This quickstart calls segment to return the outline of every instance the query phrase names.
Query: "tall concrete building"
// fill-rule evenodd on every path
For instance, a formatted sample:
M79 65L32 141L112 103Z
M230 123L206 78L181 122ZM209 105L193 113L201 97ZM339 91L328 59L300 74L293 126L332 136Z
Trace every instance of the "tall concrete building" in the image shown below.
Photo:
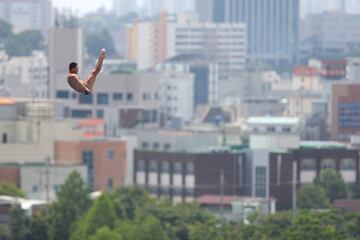
M246 24L247 28L247 50L249 62L264 62L275 66L279 68L285 68L297 61L299 29L299 18L300 11L299 0L289 0L285 1L273 0L261 1L263 0L197 0L196 8L200 16L200 21L229 22L242 22Z
M78 28L53 28L49 30L48 51L48 59L50 68L49 73L50 81L49 85L50 91L50 97L53 98L56 96L56 91L58 83L55 79L62 79L62 81L66 82L66 78L68 71L68 67L70 62L76 62L78 63L80 74L83 70L83 62L85 51L84 47L85 45L84 41L84 37L82 29Z
M136 0L113 0L113 9L115 13L117 16L121 16L138 11L138 1Z
M27 30L41 30L42 34L46 37L47 28L48 30L52 25L52 12L51 1L47 0L0 0L0 19L4 20L8 22L13 25L13 31L16 33Z
M360 52L360 30L359 26L360 18L360 14L349 14L339 11L333 11L331 12L326 12L318 14L313 14L309 15L304 19L302 28L301 39L301 51L305 56L331 56L335 57L341 55L350 55Z

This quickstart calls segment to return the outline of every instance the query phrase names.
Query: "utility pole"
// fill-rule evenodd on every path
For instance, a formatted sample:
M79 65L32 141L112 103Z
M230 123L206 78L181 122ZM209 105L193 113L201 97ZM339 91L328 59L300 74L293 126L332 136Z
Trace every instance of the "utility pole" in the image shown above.
M224 223L224 210L223 206L224 202L224 171L225 170L221 169L220 176L220 214L221 222Z
M293 207L293 210L296 210L297 208L297 164L296 166L297 162L295 160L293 163L293 170L292 187L292 191L293 205L292 203Z
M46 183L45 187L46 193L46 201L48 205L50 200L49 193L49 180L50 168L49 170L50 166L50 157L47 157L46 160L46 166L45 173L46 181L45 179Z

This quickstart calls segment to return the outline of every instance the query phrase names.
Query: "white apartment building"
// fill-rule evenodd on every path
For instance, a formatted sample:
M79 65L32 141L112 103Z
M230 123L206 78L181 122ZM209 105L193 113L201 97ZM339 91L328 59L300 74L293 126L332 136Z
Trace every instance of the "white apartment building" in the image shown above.
M10 23L13 27L14 33L18 33L27 30L41 30L42 34L46 37L47 30L53 25L52 6L51 1L47 0L0 0L0 19L4 20Z
M269 149L289 149L298 148L300 143L300 119L295 117L249 117L246 122L247 130L250 136L250 149Z
M79 173L85 183L87 182L87 166L85 165L59 166L61 165L47 165L44 161L44 164L25 164L19 166L20 172L20 188L25 192L27 197L31 199L35 199L47 201L52 202L56 199L56 195L60 188L65 182L68 176L71 172L75 171Z
M167 45L166 54L168 58L182 54L201 54L205 56L208 61L215 62L219 65L219 71L223 73L229 71L236 71L243 70L246 60L246 25L242 23L209 23L190 22L186 23L167 23Z
M69 140L80 139L82 133L73 128L74 124L69 120L61 120L56 118L60 106L55 103L48 100L34 100L2 98L0 102L0 163L19 163L44 162L46 158L54 159L54 148L53 144L55 140Z
M161 100L162 112L165 113L165 118L180 118L185 121L189 121L193 118L194 112L194 74L185 73L165 72L161 80L160 85L160 92Z
M167 61L157 66L157 71L169 71L177 73L186 74L194 74L193 103L194 108L199 105L216 104L219 98L219 65L215 63L209 62L205 59L203 55L189 54L183 54L167 60Z
M0 77L2 81L0 84L0 88L8 90L8 94L2 94L7 96L16 97L20 97L47 98L49 91L48 87L49 75L49 65L45 53L40 51L34 51L31 56L15 57L9 58L5 58L1 61L0 59Z
M103 118L107 126L107 132L111 131L111 136L116 135L117 129L126 128L132 128L138 126L143 126L154 127L159 125L160 119L160 108L161 104L160 97L160 81L162 77L162 73L148 72L125 74L109 74L103 73L98 75L93 94L89 95L80 94L70 89L66 80L66 74L58 74L56 80L55 97L62 100L64 107L63 116L73 118Z

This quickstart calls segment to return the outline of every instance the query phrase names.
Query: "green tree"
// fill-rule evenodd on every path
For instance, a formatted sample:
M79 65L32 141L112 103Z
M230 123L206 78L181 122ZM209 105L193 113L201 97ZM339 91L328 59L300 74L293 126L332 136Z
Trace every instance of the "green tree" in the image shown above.
M45 240L49 239L48 232L49 225L48 224L48 216L45 212L37 216L33 216L30 220L29 226L29 230L27 235L26 240Z
M0 19L0 42L1 42L6 39L10 37L12 34L12 25L5 21Z
M315 179L314 183L324 188L326 194L330 200L331 203L333 203L335 199L342 199L346 198L347 194L347 187L341 175L335 171L331 169L326 169L321 172L320 177Z
M360 199L360 184L352 184L349 188L352 194L352 199Z
M303 212L295 219L293 224L286 233L285 239L300 240L317 240L321 239L332 240L340 240L345 239L340 234L336 232L336 226L332 225L328 225L321 222L316 215L317 214L312 214L307 212Z
M104 193L97 199L93 205L89 210L84 218L80 220L77 224L77 228L74 233L71 237L71 240L79 240L86 239L91 236L95 234L97 230L103 227L107 227L112 230L115 228L117 218L112 201L108 193Z
M10 240L10 236L11 236L9 227L4 225L0 225L0 240Z
M164 230L161 223L158 219L153 216L148 216L144 217L140 217L133 221L128 220L120 224L120 225L116 230L121 237L125 240L154 240L152 239L161 240L167 240L169 239Z
M219 227L216 226L216 224L210 222L204 223L200 223L200 222L193 225L189 226L190 231L189 232L189 240L204 240L202 239L211 240L221 240L222 238L221 236Z
M116 232L112 231L107 227L102 227L96 231L96 234L89 238L91 239L88 240L120 240L122 239Z
M160 220L164 224L166 232L169 237L174 238L181 240L187 240L189 237L189 226L197 223L214 221L216 219L209 213L201 209L199 205L194 203L190 204L178 204L174 206L168 201L164 201L154 205L148 205L145 210L145 214L154 216Z
M329 205L329 200L326 195L325 190L321 187L317 185L304 185L300 190L298 194L297 203L298 208L303 209L321 209L328 208L330 204Z
M130 219L134 219L137 211L140 209L138 208L146 209L148 205L153 206L155 205L155 202L149 195L145 190L138 188L132 188L124 187L115 191L113 195L113 200L116 213L119 218ZM151 208L153 207L148 207Z
M40 31L36 30L29 30L20 33L16 35L13 35L8 38L7 39L5 43L5 49L8 55L13 56L29 56L33 50L39 50L44 48L44 39Z
M25 193L20 189L16 187L16 186L11 183L5 182L0 181L0 195L10 196L15 197L19 197L23 198L25 197Z
M49 212L50 216L49 217L49 236L51 240L65 240L69 239L71 231L73 225L77 220L81 219L88 209L91 203L89 198L88 191L86 184L81 177L78 172L72 172L67 178L65 182L61 187L59 192L57 195L57 201L50 207Z
M106 28L101 29L101 30L93 32L88 32L86 35L86 41L87 51L91 56L96 57L100 54L99 53L100 49L105 48L106 48L107 54L111 56L115 54L116 53L114 43L112 37L109 32Z
M16 206L13 206L10 212L10 221L9 225L10 233L10 239L13 240L25 240L29 230L29 220L25 213L19 205L14 205Z

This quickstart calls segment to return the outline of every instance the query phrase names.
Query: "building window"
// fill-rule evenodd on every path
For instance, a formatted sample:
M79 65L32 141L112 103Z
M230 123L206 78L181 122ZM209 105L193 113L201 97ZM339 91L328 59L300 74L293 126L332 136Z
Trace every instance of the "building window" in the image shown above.
M151 113L151 122L153 123L157 122L157 111L156 110L152 110Z
M136 171L139 172L144 172L145 170L145 161L143 160L138 160L136 163Z
M258 197L266 197L266 167L256 167L255 170L255 196Z
M355 160L353 159L342 159L340 163L340 169L343 171L354 171L356 167L355 166Z
M89 94L91 95L80 94L79 97L79 104L92 104L93 102L93 95Z
M107 184L107 188L109 191L113 190L113 179L111 178L109 178Z
M132 101L133 99L133 94L131 93L127 93L127 101Z
M87 170L88 179L87 180L89 189L92 191L94 190L94 156L93 151L89 150L82 152L82 161L85 166L86 164Z
M38 192L38 186L37 185L33 185L32 188L32 192Z
M288 133L291 132L291 128L289 127L284 127L283 129L283 133L284 132Z
M190 198L194 197L194 189L192 188L187 188L186 187L185 192L186 197L192 197Z
M156 173L157 173L158 169L158 163L155 161L150 161L149 168L149 172Z
M108 160L113 160L114 154L112 149L109 149L107 152L107 156Z
M69 99L69 91L62 90L58 90L56 93L56 98L63 99Z
M315 171L316 169L316 163L314 159L305 159L301 160L301 170L304 171Z
M162 162L161 165L161 173L169 173L170 171L170 166L169 162Z
M170 197L170 189L165 187L161 188L161 197Z
M72 93L72 99L76 99L77 98L77 94L76 93Z
M151 195L157 195L158 194L158 190L157 187L151 186L150 187L149 185L148 190Z
M8 142L7 134L5 133L3 133L2 138L2 143L5 144Z
M60 186L59 185L55 185L54 188L55 193L58 193L60 190Z
M113 93L113 100L116 101L122 101L123 99L123 94L121 93Z
M189 175L193 175L194 173L194 163L186 163L186 174Z
M321 168L322 170L329 169L336 169L336 164L334 159L323 159L321 162Z
M75 109L71 111L71 117L76 118L91 118L92 114L92 111L90 110L79 110Z
M275 132L275 127L268 127L267 130L267 132Z
M154 151L159 150L160 146L160 144L158 143L153 143L153 150L156 150Z
M181 162L175 162L174 165L174 172L173 170L174 174L181 174L183 173L183 169L182 164Z
M183 194L183 189L181 188L174 188L173 191L173 195L176 196L182 196Z
M107 93L98 93L97 96L97 104L102 105L109 105L109 97Z
M171 145L167 143L165 144L164 145L164 149L165 151L169 151L171 149Z
M99 118L104 118L104 111L102 110L97 110L96 113L96 117Z
M149 143L145 142L142 142L142 149L144 150L148 150L149 148Z

